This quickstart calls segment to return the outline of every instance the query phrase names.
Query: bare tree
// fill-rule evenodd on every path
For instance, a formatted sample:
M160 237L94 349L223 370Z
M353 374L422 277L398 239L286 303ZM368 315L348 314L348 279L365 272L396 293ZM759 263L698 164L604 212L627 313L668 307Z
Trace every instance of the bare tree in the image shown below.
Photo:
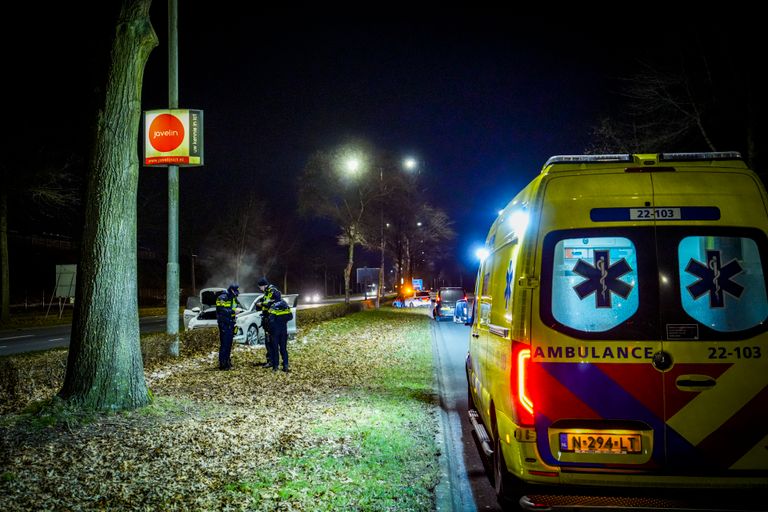
M289 225L291 220L281 215L275 215L273 208L264 201L259 199L254 191L242 197L241 204L234 204L227 215L219 217L206 243L206 252L214 254L217 268L212 270L212 279L218 285L224 285L225 281L233 279L243 285L250 281L254 283L259 277L269 275L282 260L295 248L296 240L295 228Z
M117 410L141 407L150 401L144 377L139 338L137 283L136 201L139 169L136 143L141 115L141 88L145 63L158 40L149 18L150 0L124 0L117 20L103 100L96 119L94 145L89 162L84 230L77 279L76 300L65 381L59 395L66 400L86 408Z
M26 211L23 203L30 202L38 206L39 210L50 216L56 212L76 206L79 201L76 185L76 173L73 169L76 161L71 157L66 157L62 163L35 161L26 163L26 167L32 166L32 170L23 173L18 171L29 157L5 159L0 176L4 187L0 191L0 270L0 285L2 289L0 293L0 301L1 307L0 322L7 322L10 317L10 279L8 233L9 218L8 218L9 204L17 204L16 211ZM17 172L12 172L14 167Z
M379 175L372 176L373 167L358 162L356 166L351 158L363 158L359 155L373 155L373 151L356 151L349 146L338 151L314 153L305 167L300 179L299 192L299 208L301 213L309 214L328 219L335 223L340 231L337 237L339 245L348 247L346 268L344 269L345 299L348 304L350 297L350 281L354 260L355 247L366 244L366 227L371 222L365 217L373 213L371 207L380 194L381 186Z
M761 173L760 149L764 132L756 129L766 101L754 92L763 89L765 79L749 59L755 35L708 27L680 31L679 36L666 45L662 54L648 55L635 61L634 70L619 77L617 112L606 117L593 130L593 141L587 152L650 152L704 149L709 151L740 150L749 165Z
M441 261L447 259L449 255L443 250L445 243L454 238L453 223L444 211L427 203L416 203L413 208L402 210L397 218L393 218L389 224L392 229L388 233L388 245L395 259L395 266L398 274L397 278L402 278L403 282L409 283L417 271L438 271L437 265Z

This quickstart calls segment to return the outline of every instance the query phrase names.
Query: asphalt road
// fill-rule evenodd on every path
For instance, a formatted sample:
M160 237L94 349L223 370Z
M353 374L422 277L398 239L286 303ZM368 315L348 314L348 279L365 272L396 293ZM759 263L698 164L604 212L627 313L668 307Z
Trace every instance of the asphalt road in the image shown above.
M44 350L59 347L69 347L71 324L52 326L23 328L0 330L0 356L10 355L20 353ZM164 332L166 327L166 316L161 316L140 317L140 329L141 333L156 332ZM318 307L328 304L343 302L344 298L326 298L315 304L301 304L296 309L306 309ZM359 301L364 299L363 295L352 295L351 301ZM183 318L180 317L179 323L180 329L183 329Z
M43 350L59 347L69 347L71 324L53 326L24 328L0 330L0 356ZM152 332L161 332L165 330L166 322L166 316L148 316L139 319L141 333ZM180 317L180 325L184 325Z
M503 510L497 503L495 493L488 480L472 436L467 411L467 384L465 370L465 362L470 332L468 326L444 320L440 322L432 322L433 345L439 390L444 439L446 443L444 449L447 454L448 487L447 491L454 512L497 511Z
M469 327L448 321L436 322L432 321L433 346L440 398L444 444L443 451L448 455L443 466L448 478L442 493L445 506L437 509L457 512L496 511L506 510L497 503L494 490L488 480L472 435L467 413L467 387L465 364L470 334ZM690 508L674 508L678 510L720 512L757 511L768 512L768 500L758 492L750 494L724 491L716 503L702 500L696 504L690 503ZM650 488L644 495L649 498L655 497L658 491ZM603 507L592 507L579 510L611 510ZM663 509L645 508L648 512Z

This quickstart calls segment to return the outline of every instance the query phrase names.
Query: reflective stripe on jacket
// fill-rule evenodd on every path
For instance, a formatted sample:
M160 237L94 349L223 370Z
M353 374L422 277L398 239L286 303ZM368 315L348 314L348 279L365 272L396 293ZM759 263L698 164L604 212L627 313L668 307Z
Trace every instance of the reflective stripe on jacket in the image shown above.
M281 296L281 292L273 285L269 283L265 289L261 298L259 298L260 306L263 311L269 311L275 303L282 300Z
M287 315L292 314L290 308L286 302L282 299L275 302L269 309L269 313L276 316Z
M230 297L225 293L218 296L216 300L217 316L229 315L233 320L236 314L235 309L238 303L234 296Z

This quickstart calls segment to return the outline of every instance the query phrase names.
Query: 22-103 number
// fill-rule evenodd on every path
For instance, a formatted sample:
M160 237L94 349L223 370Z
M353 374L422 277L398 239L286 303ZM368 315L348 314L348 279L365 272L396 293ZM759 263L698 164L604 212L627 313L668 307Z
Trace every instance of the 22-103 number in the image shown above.
M738 359L747 359L762 358L760 347L755 346L753 347L735 347L731 350L725 347L709 347L709 359L726 359L730 357L734 357Z
M677 220L681 219L681 212L680 208L634 208L630 210L630 219L633 220Z

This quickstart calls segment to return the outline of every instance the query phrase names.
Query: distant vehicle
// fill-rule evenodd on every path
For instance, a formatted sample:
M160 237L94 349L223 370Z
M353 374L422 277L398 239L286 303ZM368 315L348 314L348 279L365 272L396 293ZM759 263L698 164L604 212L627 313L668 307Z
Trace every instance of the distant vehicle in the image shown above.
M434 320L449 319L453 319L455 313L456 305L459 300L466 300L466 293L462 287L441 287L438 291L433 314Z
M764 504L768 486L768 237L768 195L758 175L747 167L738 153L664 153L656 154L572 155L551 157L539 173L498 215L485 238L488 254L478 268L467 361L468 406L473 435L499 499L532 510L554 510L564 497L587 508L601 504L607 488L629 506L657 509L735 509L744 504ZM674 498L674 504L650 503L650 498Z
M242 293L236 298L241 307L236 309L236 330L233 341L247 345L264 344L264 331L261 324L261 312L256 306L256 300L264 294L260 293ZM186 328L190 330L196 329L217 327L216 309L215 304L199 312L188 321ZM281 296L291 308L294 317L288 323L288 335L293 336L296 332L296 302L299 294L287 294ZM219 293L225 290L221 289ZM190 311L194 312L194 308Z
M403 301L404 307L410 307L408 308L419 307L425 307L430 305L431 303L430 295L428 291L415 291L413 296L409 297Z
M303 294L301 295L303 302L305 302L310 304L314 304L319 303L322 299L323 298L320 293L314 292L309 292L311 293Z

